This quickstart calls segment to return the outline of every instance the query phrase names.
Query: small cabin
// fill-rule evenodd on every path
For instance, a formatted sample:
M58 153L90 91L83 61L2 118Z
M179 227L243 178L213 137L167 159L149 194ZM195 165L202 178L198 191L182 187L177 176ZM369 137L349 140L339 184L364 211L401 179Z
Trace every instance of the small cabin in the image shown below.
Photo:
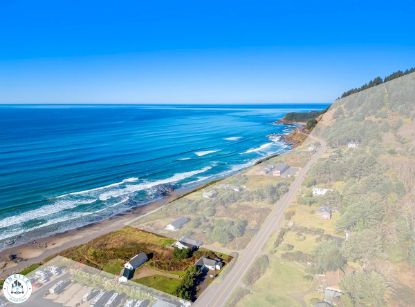
M191 238L186 237L182 237L172 245L175 247L179 249L189 249L192 251L194 251L198 249L198 248L204 243L198 240L195 240Z
M124 268L131 270L134 270L146 262L148 259L147 255L143 252L141 252L130 259L130 261L124 264Z
M328 192L333 190L327 188L313 187L312 191L312 195L315 196L323 196Z
M282 176L283 173L288 170L289 166L286 164L282 162L281 163L277 163L273 168L272 171L272 175L275 176Z
M186 217L180 217L169 224L164 228L167 230L172 231L176 231L183 227L186 223L188 223L190 219Z
M321 207L320 207L318 211L318 215L324 220L330 220L332 217L332 211L329 207L323 206Z
M205 257L201 257L196 261L195 266L203 270L207 269L208 270L221 270L223 266L223 262L218 259L212 259Z

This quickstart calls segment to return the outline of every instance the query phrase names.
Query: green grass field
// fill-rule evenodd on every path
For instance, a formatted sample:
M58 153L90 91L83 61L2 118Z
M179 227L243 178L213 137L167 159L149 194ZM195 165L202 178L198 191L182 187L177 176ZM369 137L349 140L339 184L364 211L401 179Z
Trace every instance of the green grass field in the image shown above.
M151 276L145 277L139 279L135 279L132 281L134 281L141 284L161 291L174 295L177 288L180 284L181 283L180 279L176 279L163 276L159 275L155 275Z
M109 261L103 266L103 270L106 272L117 275L120 274L121 271L123 267L124 261L120 259L114 259Z
M270 265L266 273L257 281L252 289L252 293L244 297L237 306L301 306L301 305L297 298L302 298L303 293L297 293L293 291L306 291L311 286L311 282L305 279L306 274L299 266L292 263L279 260L275 255L270 262Z

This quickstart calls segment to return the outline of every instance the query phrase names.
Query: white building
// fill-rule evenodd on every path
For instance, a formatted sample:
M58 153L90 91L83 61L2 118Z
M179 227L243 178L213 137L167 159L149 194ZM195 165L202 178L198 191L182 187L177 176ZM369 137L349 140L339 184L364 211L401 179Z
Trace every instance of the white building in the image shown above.
M312 191L312 195L315 196L322 196L326 194L327 192L332 191L331 189L315 187L313 187Z
M359 144L356 142L349 142L347 145L348 148L350 149L354 149L358 148Z
M221 270L223 266L223 264L221 261L212 259L205 257L201 257L196 261L195 265L201 269L216 270Z

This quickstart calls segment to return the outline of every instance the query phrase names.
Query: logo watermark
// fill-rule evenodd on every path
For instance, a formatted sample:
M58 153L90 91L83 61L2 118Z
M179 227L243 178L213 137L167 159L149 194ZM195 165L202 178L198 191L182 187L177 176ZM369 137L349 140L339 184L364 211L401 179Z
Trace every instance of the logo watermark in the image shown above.
M32 292L32 286L30 280L26 276L19 274L13 274L7 278L4 282L3 287L3 292L6 299L13 303L19 304L25 302L30 296Z

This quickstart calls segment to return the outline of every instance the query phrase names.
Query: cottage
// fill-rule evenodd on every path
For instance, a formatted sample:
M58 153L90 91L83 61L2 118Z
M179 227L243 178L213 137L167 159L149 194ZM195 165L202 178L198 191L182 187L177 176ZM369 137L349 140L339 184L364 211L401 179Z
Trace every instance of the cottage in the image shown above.
M176 247L180 249L189 249L193 251L198 249L203 243L203 242L186 237L182 237L172 245L174 246L172 247Z
M186 217L180 217L169 224L164 228L167 230L172 231L176 231L183 227L190 219Z
M145 253L141 252L130 259L130 261L124 264L124 268L131 270L134 270L146 262L148 259L147 255Z
M332 191L331 189L315 187L313 187L312 191L312 195L315 196L324 196L327 192Z
M206 257L202 257L198 259L195 264L196 266L197 267L203 270L207 269L210 270L221 270L223 266L223 262L218 259L211 259Z
M216 190L211 190L209 191L204 191L202 195L203 198L210 199L215 198L217 195L218 194Z
M134 274L134 270L129 269L125 268L124 267L122 274L122 276L118 279L120 283L125 283L130 279L132 278Z
M358 148L359 144L356 142L349 142L347 145L348 148L350 149L354 149Z
M288 170L289 166L286 164L282 162L281 163L277 163L273 168L272 171L272 175L275 176L281 176L284 172Z
M332 216L332 211L329 207L323 206L321 207L320 207L318 211L318 215L323 219L326 220L330 220Z

